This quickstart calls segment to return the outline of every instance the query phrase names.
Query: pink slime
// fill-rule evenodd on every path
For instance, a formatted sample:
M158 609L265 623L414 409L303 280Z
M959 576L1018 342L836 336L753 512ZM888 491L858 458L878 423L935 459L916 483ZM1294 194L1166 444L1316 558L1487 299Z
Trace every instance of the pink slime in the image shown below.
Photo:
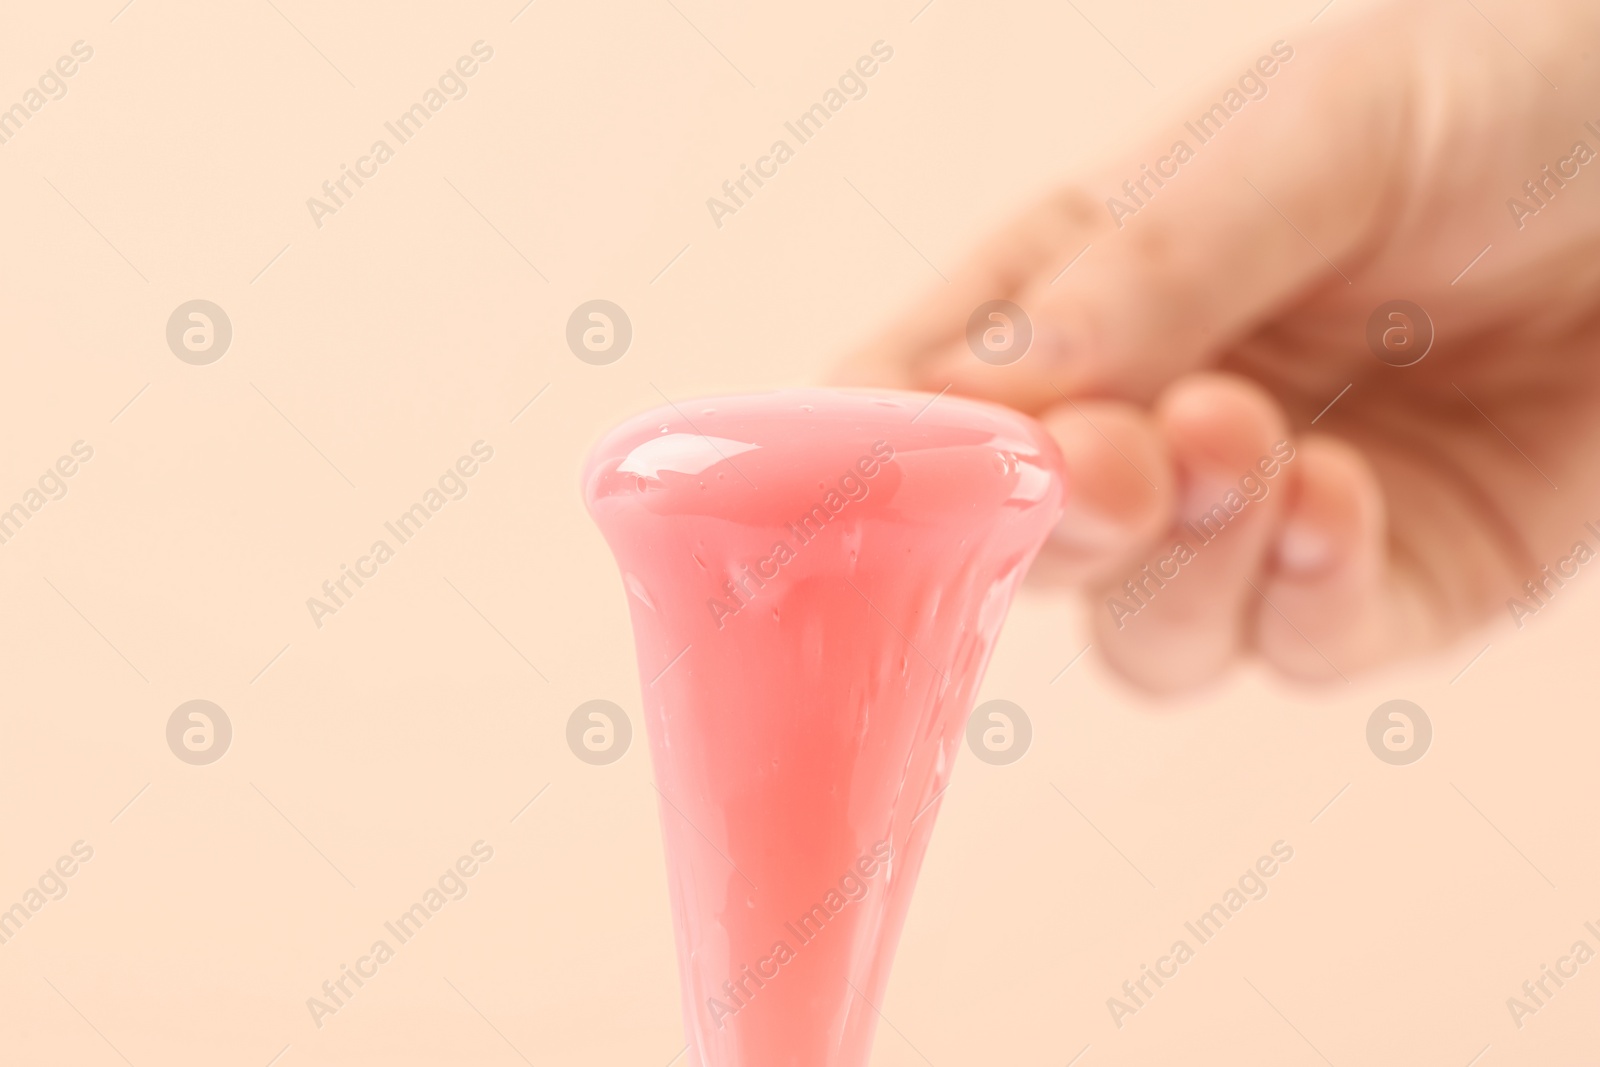
M1061 511L1063 480L1058 450L1036 422L1002 407L953 398L889 392L799 390L677 404L641 415L612 430L594 449L583 476L587 503L622 569L634 630L664 838L691 1067L864 1067L899 934L968 714L1014 591Z

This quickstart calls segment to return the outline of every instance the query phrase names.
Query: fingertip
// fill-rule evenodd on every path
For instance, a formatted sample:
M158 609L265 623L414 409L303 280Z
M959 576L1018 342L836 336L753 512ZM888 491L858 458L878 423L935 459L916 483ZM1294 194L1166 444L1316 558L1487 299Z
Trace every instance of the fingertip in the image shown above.
M1057 405L1041 419L1060 447L1068 477L1068 490L1064 513L1047 546L1059 574L1062 567L1071 569L1079 580L1127 560L1143 549L1170 523L1173 476L1164 443L1146 412L1122 402L1085 400Z
M976 346L965 335L944 346L913 370L922 389L950 388L956 393L1000 403L1031 414L1038 414L1063 400L1068 394L1062 390L1071 387L1058 381L1052 372L1053 361L1047 354L1054 342L1053 335L1031 338L1024 353L1012 360L1013 353L991 352L984 349L981 337Z
M1271 556L1272 576L1281 582L1302 583L1323 581L1330 575L1372 574L1380 561L1386 508L1375 473L1356 449L1332 437L1314 436L1301 440L1292 463L1293 477L1288 500Z
M1279 403L1257 384L1233 374L1206 371L1185 375L1167 388L1156 404L1157 419L1167 436L1173 452L1195 469L1217 471L1229 477L1255 466L1273 445L1287 440L1287 420Z
M1406 599L1393 579L1394 571L1386 551L1387 519L1381 484L1360 451L1334 438L1317 435L1299 441L1291 465L1292 483L1263 577L1265 604L1257 616L1256 645L1263 657L1283 674L1304 681L1337 681L1401 653L1412 643L1415 629L1402 624Z
M1274 400L1255 385L1225 373L1192 373L1169 385L1159 399L1151 421L1169 457L1176 491L1168 510L1174 519L1161 551L1140 561L1144 566L1111 576L1103 591L1107 597L1098 632L1108 660L1130 681L1154 692L1196 687L1220 676L1248 644L1258 589L1253 589L1276 531L1284 497L1281 457L1293 453L1286 435L1284 414Z

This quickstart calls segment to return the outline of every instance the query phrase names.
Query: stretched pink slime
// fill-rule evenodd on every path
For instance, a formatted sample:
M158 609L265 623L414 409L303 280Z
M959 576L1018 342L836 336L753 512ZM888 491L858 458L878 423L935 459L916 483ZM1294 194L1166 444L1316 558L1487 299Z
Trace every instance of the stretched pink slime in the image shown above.
M793 390L691 402L647 412L614 429L595 447L584 472L585 499L622 569L634 631L663 832L691 1067L865 1067L901 928L967 717L1013 593L1061 511L1064 488L1059 452L1040 426L1016 412L986 403L898 392Z

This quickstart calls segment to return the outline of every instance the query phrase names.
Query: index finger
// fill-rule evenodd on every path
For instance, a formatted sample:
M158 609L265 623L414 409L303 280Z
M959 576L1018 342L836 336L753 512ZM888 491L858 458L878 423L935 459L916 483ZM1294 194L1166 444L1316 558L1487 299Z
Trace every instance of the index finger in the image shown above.
M830 384L936 390L950 383L933 381L929 371L939 355L963 340L972 312L986 301L1012 298L1026 289L1039 274L1065 266L1055 262L1074 234L1089 232L1096 217L1097 202L1076 188L1057 191L987 238L947 280L933 287L870 342L854 351L830 373Z

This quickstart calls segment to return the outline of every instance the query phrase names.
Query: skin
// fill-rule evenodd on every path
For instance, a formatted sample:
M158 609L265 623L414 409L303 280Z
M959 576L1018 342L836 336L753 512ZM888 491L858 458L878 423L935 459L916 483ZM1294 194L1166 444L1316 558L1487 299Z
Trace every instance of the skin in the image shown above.
M1332 12L1288 41L1295 55L1203 146L1185 126L1223 98L1266 47L1223 69L1213 85L1104 168L1072 179L988 240L955 275L839 368L838 383L952 391L1007 403L1041 418L1062 446L1072 485L1069 511L1040 560L1043 575L1085 591L1097 647L1128 680L1158 693L1185 690L1213 679L1241 657L1256 656L1290 678L1339 682L1383 663L1436 650L1496 616L1579 541L1598 542L1583 526L1600 515L1600 157L1583 166L1537 212L1516 220L1507 201L1539 206L1523 188L1583 143L1600 156L1600 16L1591 0L1495 7L1493 24L1466 2L1423 0ZM1250 503L1134 616L1115 617L1106 602L1184 535L1179 526L1217 504L1282 440L1295 451ZM977 360L965 339L968 316L988 299L1010 299L1025 310L1035 335L1023 359L1003 367ZM1402 368L1378 360L1365 337L1376 308L1397 298L1416 302L1434 323L1435 339L1423 360ZM1134 204L1121 188L1181 138L1197 152L1133 213L1114 220L1107 197Z

